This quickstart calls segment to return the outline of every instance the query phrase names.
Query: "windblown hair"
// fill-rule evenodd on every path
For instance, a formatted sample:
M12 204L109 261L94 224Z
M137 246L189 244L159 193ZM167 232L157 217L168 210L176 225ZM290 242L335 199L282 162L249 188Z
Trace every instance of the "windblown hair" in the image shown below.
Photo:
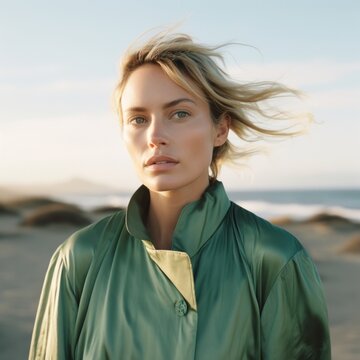
M158 64L171 80L188 92L208 103L214 124L218 123L223 116L230 118L230 130L247 143L274 137L284 137L296 135L303 132L303 125L312 118L307 114L299 116L269 106L267 101L286 96L298 97L300 92L277 82L259 82L243 83L233 80L219 64L224 64L223 56L218 50L226 45L211 46L195 43L189 35L165 32L157 34L144 44L137 48L130 47L123 57L120 68L121 76L114 93L115 106L122 123L121 99L124 87L131 73L139 67L145 64ZM256 152L254 149L244 149L236 146L228 139L223 145L214 148L210 168L213 179L217 178L222 162L227 161L235 162ZM286 120L286 125L280 127L272 121L268 124L269 120ZM292 122L290 127L288 121Z

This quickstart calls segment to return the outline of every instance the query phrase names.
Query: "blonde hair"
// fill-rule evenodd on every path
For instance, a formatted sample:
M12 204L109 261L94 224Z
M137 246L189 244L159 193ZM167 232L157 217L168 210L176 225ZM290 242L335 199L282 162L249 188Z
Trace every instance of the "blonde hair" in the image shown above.
M171 80L191 94L207 102L209 106L214 124L218 123L223 116L228 116L230 120L230 130L247 143L271 137L284 137L296 135L303 132L303 127L299 130L298 125L305 122L297 120L308 120L312 119L308 114L300 117L266 105L266 101L285 96L299 96L300 92L277 82L260 82L242 83L233 80L219 64L219 60L224 64L223 55L217 50L227 44L216 46L208 46L196 43L186 34L163 32L151 38L143 45L137 48L130 47L123 57L120 68L121 76L114 93L114 101L121 122L122 122L121 99L123 90L131 73L139 67L145 64L158 64ZM227 161L235 162L254 153L256 149L240 149L228 139L223 145L214 148L210 168L213 178L217 178L222 162ZM292 125L276 129L273 122L268 126L264 126L267 120L291 120Z

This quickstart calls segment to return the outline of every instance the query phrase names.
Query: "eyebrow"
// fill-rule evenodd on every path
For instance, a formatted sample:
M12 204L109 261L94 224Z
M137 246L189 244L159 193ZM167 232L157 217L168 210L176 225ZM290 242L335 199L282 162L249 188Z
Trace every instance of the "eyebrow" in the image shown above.
M197 104L192 100L188 98L181 98L169 102L163 105L163 109L167 109L177 105L180 103L185 102L189 102L193 104ZM131 107L127 109L126 108L125 112L139 112L146 111L146 108L144 107Z

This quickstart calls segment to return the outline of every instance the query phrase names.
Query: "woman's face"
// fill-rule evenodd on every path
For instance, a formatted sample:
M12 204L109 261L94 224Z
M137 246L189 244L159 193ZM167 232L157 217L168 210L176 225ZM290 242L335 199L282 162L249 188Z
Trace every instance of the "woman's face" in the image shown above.
M124 140L142 183L153 191L169 191L181 189L188 189L189 191L204 190L208 184L208 169L211 162L213 147L221 145L226 141L227 131L223 125L215 126L212 121L208 104L190 94L171 80L158 65L146 64L135 70L130 76L124 88L121 100L121 106L123 121L123 134Z

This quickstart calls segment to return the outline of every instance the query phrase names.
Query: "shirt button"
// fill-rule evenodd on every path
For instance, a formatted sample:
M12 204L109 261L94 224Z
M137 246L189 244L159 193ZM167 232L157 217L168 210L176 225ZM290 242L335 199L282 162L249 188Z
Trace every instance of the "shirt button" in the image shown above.
M181 299L177 301L176 300L175 307L175 311L178 316L183 316L187 313L187 309L188 309L186 301L182 299Z

